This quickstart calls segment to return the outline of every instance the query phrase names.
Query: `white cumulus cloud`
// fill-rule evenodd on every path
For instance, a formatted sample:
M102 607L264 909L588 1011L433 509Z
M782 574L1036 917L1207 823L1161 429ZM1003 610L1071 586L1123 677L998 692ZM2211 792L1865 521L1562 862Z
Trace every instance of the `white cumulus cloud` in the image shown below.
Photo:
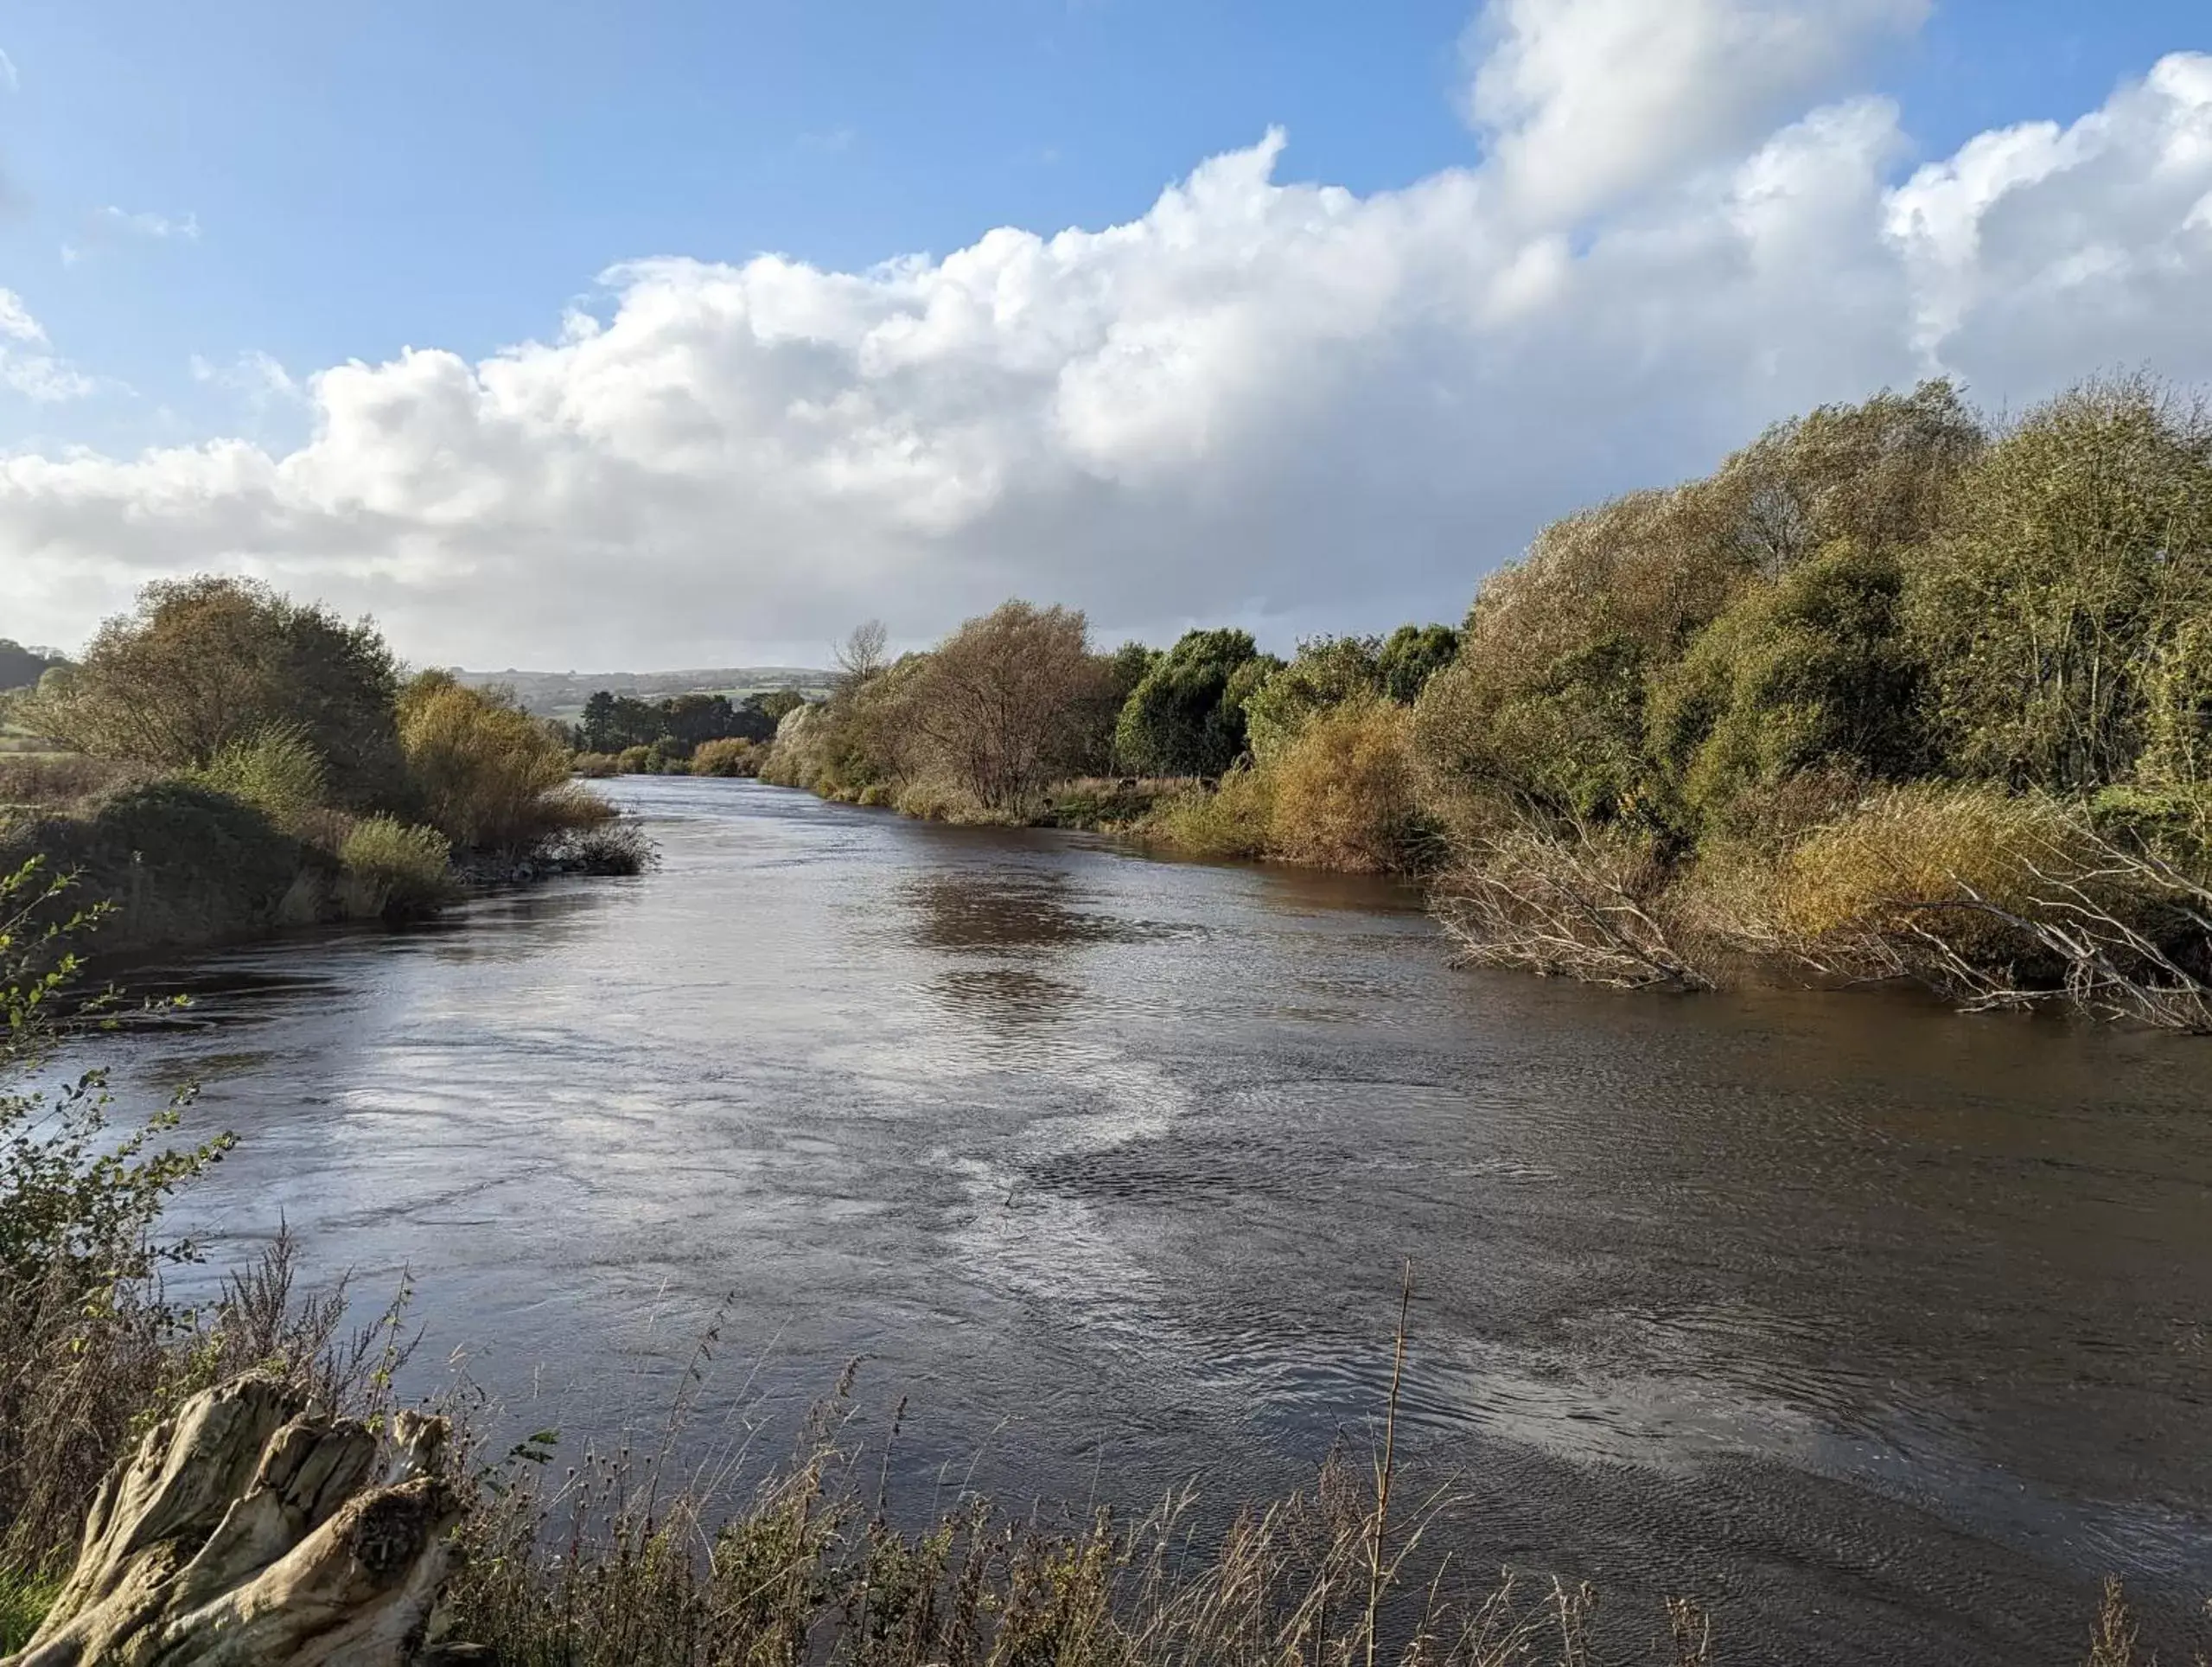
M1916 31L1929 10L1929 0L1490 0L1469 33L1468 48L1475 64L1467 100L1469 117L1488 139L1495 181L1526 218L1564 224L1691 169L1733 156L1784 117L1839 89L1871 48Z
M226 438L121 458L86 452L0 455L0 545L10 636L73 641L147 577L210 567L243 571L384 619L402 649L430 662L662 665L806 654L871 613L920 639L1013 592L1087 607L1101 627L1167 631L1192 620L1244 619L1275 635L1457 615L1479 578L1549 516L1597 495L1701 469L1775 416L1944 371L1990 403L2028 400L2105 365L2147 362L2185 380L2212 378L2212 58L2171 55L2079 120L1984 135L1915 172L1894 106L1830 85L1822 54L1859 48L1917 15L1906 0L1839 0L1825 7L1637 0L1503 1L1478 106L1495 137L1481 163L1367 195L1281 178L1282 135L1205 162L1127 224L1047 235L1002 227L949 254L841 272L773 255L736 265L663 259L612 268L593 307L551 318L545 337L479 360L430 346L297 379L312 431L290 450ZM1595 18L1578 66L1552 15ZM1652 140L1631 156L1603 126L1610 107ZM270 367L250 361L207 376L277 389Z

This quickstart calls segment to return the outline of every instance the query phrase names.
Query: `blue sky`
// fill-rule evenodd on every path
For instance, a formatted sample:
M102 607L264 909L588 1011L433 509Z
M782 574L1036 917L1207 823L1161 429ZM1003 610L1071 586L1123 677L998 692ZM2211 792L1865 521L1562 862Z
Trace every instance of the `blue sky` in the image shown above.
M78 397L35 399L0 388L0 446L51 457L79 446L111 457L234 438L284 457L318 420L307 378L353 359L381 365L411 345L476 361L513 342L554 340L564 306L583 299L604 319L622 303L594 283L612 265L662 255L732 265L775 250L831 272L862 272L891 256L960 251L992 227L1100 228L1134 221L1204 160L1288 131L1274 183L1322 182L1371 201L1453 169L1480 169L1503 131L1465 112L1472 65L1495 45L1469 0L1401 0L1388 6L1169 3L1169 0L977 0L972 3L602 4L565 0L397 0L348 8L240 0L188 8L154 0L46 0L0 14L13 88L0 87L0 279L80 384ZM2176 52L2212 49L2212 10L2198 0L1949 0L1918 18L1919 0L1681 0L1688 13L1802 12L1833 33L1835 67L1778 89L1775 123L1843 98L1889 97L1902 111L1879 167L1890 185L1986 131L2037 118L2074 122ZM1220 591L1219 604L1291 617L1300 598L1252 584ZM205 560L280 564L284 553L227 533ZM1456 612L1473 570L1447 588L1424 575L1403 598ZM265 354L296 380L282 398L239 363ZM71 618L112 583L43 603L41 618ZM1129 623L1175 614L1164 597L1111 602ZM1559 15L1626 9L1659 0L1565 0ZM545 654L582 652L574 624L545 631ZM971 598L954 584L944 606L916 610L916 631ZM398 557L359 551L347 559L392 578ZM1906 21L1839 22L1828 15L1886 9ZM799 642L764 622L749 640ZM916 536L949 548L934 521Z
M0 105L0 150L16 201L0 227L0 272L81 365L137 393L61 413L14 401L0 432L134 446L237 417L231 393L193 380L189 364L259 350L298 370L434 342L473 356L549 329L561 305L613 262L660 253L734 260L769 249L838 269L963 245L993 226L1099 227L1132 218L1195 161L1284 126L1291 141L1282 173L1370 192L1476 159L1481 145L1453 108L1470 10L1464 0L1393 0L1393 4L1193 4L1170 0L1015 0L934 5L787 0L764 4L393 0L357 9L249 0L183 8L166 0L109 0L15 8L3 39L19 85ZM1889 46L1865 80L1903 101L1906 129L1933 155L1988 126L2082 112L2169 49L2212 46L2212 9L2189 0L1951 0L1916 38ZM102 225L105 208L196 224L199 236L154 239Z

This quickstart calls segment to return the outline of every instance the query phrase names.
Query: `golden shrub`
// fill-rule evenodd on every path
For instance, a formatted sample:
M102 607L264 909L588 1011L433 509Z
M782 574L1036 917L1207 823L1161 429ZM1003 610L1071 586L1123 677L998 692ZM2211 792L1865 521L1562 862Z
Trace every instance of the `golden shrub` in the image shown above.
M515 847L603 817L594 807L604 804L586 789L571 784L571 753L544 723L497 695L464 687L443 674L425 674L405 689L398 707L400 739L411 782L431 825L462 848Z
M1772 902L1775 921L1784 930L1810 939L1867 929L1884 934L1941 929L1944 939L1968 955L2002 957L2013 934L2002 919L1973 905L2018 914L2034 914L2037 899L2053 891L2052 877L2078 878L2094 867L2092 835L2062 805L2040 795L2014 795L1992 785L1922 785L1893 789L1865 798L1848 814L1809 834L1776 867Z
M760 767L762 751L751 740L738 736L704 741L695 749L690 762L690 774L704 776L741 777L755 776Z
M1423 824L1411 750L1412 713L1406 707L1376 700L1348 704L1316 713L1265 769L1272 780L1272 801L1267 822L1268 853L1289 861L1354 872L1408 869L1418 861Z

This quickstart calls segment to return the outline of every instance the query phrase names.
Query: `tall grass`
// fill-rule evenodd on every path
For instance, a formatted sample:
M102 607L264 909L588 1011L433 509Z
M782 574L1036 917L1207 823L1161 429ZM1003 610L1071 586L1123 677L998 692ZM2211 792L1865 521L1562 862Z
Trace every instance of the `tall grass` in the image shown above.
M323 810L328 797L328 771L323 759L304 732L297 728L278 725L225 746L203 767L185 772L185 778L256 808L280 829L298 837Z
M1216 789L1198 786L1163 802L1142 827L1143 834L1189 855L1219 859L1253 859L1265 855L1268 848L1273 808L1272 781L1251 767L1239 767L1224 775Z
M0 1655L19 1650L28 1642L61 1589L61 1581L59 1576L0 1568Z
M41 751L0 753L0 807L11 806L41 810L76 809L109 792L146 778L147 770L113 760L97 759L83 754Z
M449 843L437 829L379 815L360 820L347 835L340 853L349 891L347 912L356 917L405 917L430 912L453 896Z
M1591 1604L1588 1593L1552 1581L1512 1579L1470 1591L1425 1584L1386 1543L1384 1580L1369 1566L1376 1498L1346 1464L1327 1467L1312 1488L1241 1513L1222 1531L1200 1529L1187 1491L1130 1520L1106 1511L1061 1527L969 1499L920 1528L896 1526L861 1455L824 1440L765 1481L741 1509L717 1521L689 1493L660 1500L618 1461L590 1461L556 1484L518 1486L481 1505L462 1530L469 1555L451 1595L453 1630L508 1667L705 1667L711 1664L834 1661L889 1667L960 1663L986 1667L1263 1667L1385 1661L1451 1667L1588 1660Z
M1063 1523L1009 1516L968 1495L922 1527L899 1527L887 1491L891 1455L845 1441L852 1370L810 1420L794 1459L763 1479L743 1504L717 1520L701 1486L663 1488L669 1442L642 1460L626 1448L545 1479L546 1447L525 1444L520 1479L481 1491L463 1529L466 1555L450 1599L452 1629L510 1667L713 1667L724 1664L839 1662L877 1667L1517 1667L1548 1657L1571 1667L1590 1662L1592 1594L1555 1581L1457 1588L1444 1560L1420 1556L1443 1494L1393 1517L1397 1423L1413 1281L1406 1265L1379 1450L1367 1476L1333 1455L1310 1489L1240 1511L1222 1530L1202 1529L1188 1488L1135 1517L1102 1510ZM1705 1662L1712 1628L1693 1604L1670 1605L1677 1664Z

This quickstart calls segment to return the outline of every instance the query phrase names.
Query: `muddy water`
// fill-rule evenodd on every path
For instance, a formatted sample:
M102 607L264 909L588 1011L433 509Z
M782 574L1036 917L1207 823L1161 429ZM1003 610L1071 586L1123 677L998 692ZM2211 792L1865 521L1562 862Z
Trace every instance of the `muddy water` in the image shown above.
M1381 884L1145 859L1095 840L930 827L739 782L626 783L666 853L659 872L484 900L435 930L290 942L167 970L199 993L191 1026L121 1044L125 1076L203 1078L206 1111L242 1144L186 1207L220 1261L287 1218L322 1272L352 1266L372 1307L403 1265L417 1281L423 1383L462 1364L525 1421L583 1436L661 1416L705 1326L720 1338L685 1440L770 1448L856 1357L864 1429L908 1402L894 1467L912 1498L975 1480L1026 1498L1143 1500L1185 1479L1220 1503L1297 1484L1335 1440L1365 1443L1383 1395L1399 1258L1417 1267L1406 1420L1417 1466L1461 1483L1449 1533L1472 1565L1530 1564L1595 1580L1638 1629L1664 1590L1710 1598L1734 1660L2075 1661L2095 1575L2118 1570L2175 1607L2212 1585L2212 1045L1947 1013L1903 999L1782 993L1671 1001L1449 970L1413 897Z

